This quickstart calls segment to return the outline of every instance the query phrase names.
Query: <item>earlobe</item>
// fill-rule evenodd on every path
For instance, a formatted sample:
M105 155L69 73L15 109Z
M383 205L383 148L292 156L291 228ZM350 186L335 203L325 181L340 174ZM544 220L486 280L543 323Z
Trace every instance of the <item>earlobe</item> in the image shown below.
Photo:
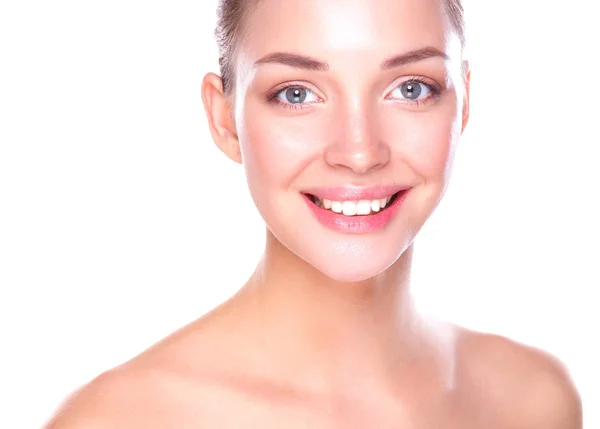
M238 136L232 116L231 107L229 101L223 91L223 86L221 78L212 72L205 75L202 84L202 98L208 121L209 127L213 140L219 149L234 161L241 164L242 160Z
M466 72L465 74L464 87L465 90L463 100L462 123L462 127L461 134L463 133L467 125L469 119L470 109L470 77L471 73L469 63L465 59L464 64L464 68Z

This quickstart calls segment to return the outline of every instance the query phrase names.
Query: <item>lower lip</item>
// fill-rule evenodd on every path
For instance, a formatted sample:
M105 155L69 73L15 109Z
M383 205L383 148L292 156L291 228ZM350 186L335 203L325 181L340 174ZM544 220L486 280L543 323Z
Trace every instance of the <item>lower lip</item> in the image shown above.
M344 233L352 233L356 234L363 233L370 233L379 231L386 227L393 219L406 198L409 190L400 191L400 192L393 202L382 211L368 215L363 215L347 216L339 214L327 209L321 208L314 204L306 194L302 194L309 208L318 221L327 228Z

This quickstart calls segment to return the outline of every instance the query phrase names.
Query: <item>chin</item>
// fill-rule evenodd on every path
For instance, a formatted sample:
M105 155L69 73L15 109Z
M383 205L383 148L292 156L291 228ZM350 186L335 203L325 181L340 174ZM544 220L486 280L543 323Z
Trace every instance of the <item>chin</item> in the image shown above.
M410 246L418 231L419 219L424 217L424 213L408 209L412 216L404 215L392 222L385 228L373 233L359 234L346 234L324 228L304 210L289 209L294 205L290 204L273 207L255 200L258 208L271 234L279 244L278 251L289 252L299 259L298 269L307 264L327 278L337 282L350 283L362 282L380 275L396 263ZM301 216L307 216L307 221L299 222ZM302 223L302 229L295 226Z
M371 279L385 271L391 266L396 263L409 246L408 245L398 246L404 241L398 240L394 242L384 243L377 241L354 239L348 239L339 241L328 246L317 246L294 253L330 279L335 281L351 283L360 282Z
M362 282L373 278L385 270L385 268L362 267L350 266L333 266L320 267L314 266L326 276L332 280L339 282L352 283Z

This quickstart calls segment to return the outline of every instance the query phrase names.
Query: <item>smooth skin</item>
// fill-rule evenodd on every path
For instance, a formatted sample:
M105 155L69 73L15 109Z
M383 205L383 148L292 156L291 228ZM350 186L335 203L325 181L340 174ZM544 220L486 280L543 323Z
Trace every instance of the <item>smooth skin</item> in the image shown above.
M209 72L202 83L202 95L213 140L229 158L244 165L251 194L268 227L265 254L250 279L231 299L128 362L104 373L72 395L48 424L47 429L271 428L574 429L582 428L581 401L563 364L544 352L497 336L474 332L443 322L427 319L416 311L410 292L410 271L414 237L438 204L447 187L456 145L468 122L470 72L463 73L459 40L444 16L439 0L263 0L247 19L248 31L239 48L234 93L224 94L220 77ZM328 230L312 217L299 192L311 186L409 184L412 189L396 218L381 233L349 234ZM385 67L386 60L424 48L443 53ZM416 76L424 81L417 104L399 89ZM303 102L290 102L280 85L289 83L303 91ZM273 54L283 52L308 57L320 63L300 61ZM440 89L437 98L431 88Z

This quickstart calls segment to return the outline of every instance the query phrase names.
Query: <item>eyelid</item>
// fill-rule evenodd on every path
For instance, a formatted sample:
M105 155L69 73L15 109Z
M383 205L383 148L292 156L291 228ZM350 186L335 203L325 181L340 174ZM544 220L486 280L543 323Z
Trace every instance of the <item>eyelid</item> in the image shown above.
M403 76L403 77L395 80L394 84L388 92L384 99L407 106L419 107L427 103L436 102L440 97L445 89L436 82L422 76ZM431 94L422 99L417 99L413 100L400 98L391 97L394 91L401 87L404 84L410 82L417 82L427 87Z
M397 78L387 91L384 98L392 100L407 105L419 106L423 103L438 99L444 88L433 80L422 76L414 75L412 76L404 76ZM284 107L289 108L294 110L307 108L313 106L317 103L321 103L325 101L323 96L315 88L312 84L304 81L289 81L278 85L268 92L265 101L268 103L274 103ZM426 86L430 91L431 95L423 99L410 100L406 100L391 98L391 94L402 85L408 82L418 82ZM313 93L320 100L316 102L289 103L279 100L278 95L283 91L289 88L299 88L303 88Z
M400 86L405 83L414 81L419 82L429 87L432 92L439 94L443 89L441 86L431 79L422 76L416 75L410 76L403 76L396 79L386 92L386 98L395 90Z
M270 91L267 95L267 100L271 101L276 98L279 93L286 89L293 87L301 87L305 89L309 90L320 99L320 103L324 101L324 97L320 93L315 87L307 82L297 81L290 81L278 85ZM310 104L309 102L304 104Z

